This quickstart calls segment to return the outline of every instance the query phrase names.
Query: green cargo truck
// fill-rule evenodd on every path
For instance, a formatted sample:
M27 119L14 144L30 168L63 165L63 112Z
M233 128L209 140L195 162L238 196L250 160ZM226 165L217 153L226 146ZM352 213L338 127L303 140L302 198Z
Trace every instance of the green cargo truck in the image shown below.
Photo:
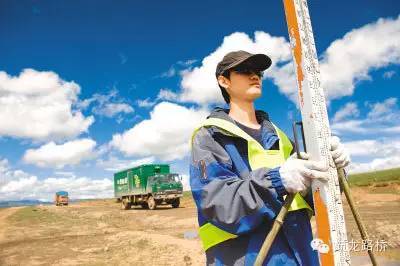
M171 204L173 208L178 208L180 203L180 198L183 194L182 179L178 174L170 173L170 167L166 164L146 164L137 167L121 171L114 174L114 193L116 198L121 201L124 209L130 209L132 205L140 205L144 208L155 209L157 205L166 204Z

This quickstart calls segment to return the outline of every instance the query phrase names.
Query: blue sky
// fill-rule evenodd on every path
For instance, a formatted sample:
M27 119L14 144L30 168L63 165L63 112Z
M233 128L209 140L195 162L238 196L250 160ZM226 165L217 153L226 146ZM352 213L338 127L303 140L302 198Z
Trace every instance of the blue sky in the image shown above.
M161 162L171 163L173 171L188 175L188 138L194 126L216 105L223 105L212 73L216 63L227 51L238 49L266 53L272 57L274 65L267 73L263 85L263 96L256 101L257 108L267 111L274 122L291 135L290 127L292 120L301 118L296 106L295 86L283 7L281 1L200 1L144 2L116 1L1 1L0 6L0 32L3 37L0 43L0 172L0 200L27 198L50 199L55 189L69 189L74 197L99 197L112 195L111 179L114 171L140 163ZM352 154L353 164L351 171L364 171L400 166L399 64L400 60L400 4L396 1L308 1L322 74L329 105L328 109L333 132L340 137ZM32 192L21 194L27 187L32 187Z

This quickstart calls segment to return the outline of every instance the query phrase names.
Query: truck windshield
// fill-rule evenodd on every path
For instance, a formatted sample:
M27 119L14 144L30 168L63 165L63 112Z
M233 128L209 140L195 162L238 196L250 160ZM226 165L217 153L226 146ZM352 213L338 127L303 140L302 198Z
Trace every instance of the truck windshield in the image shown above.
M169 174L167 175L157 175L156 178L158 180L161 182L175 182L173 181L177 182L180 181L180 178L178 174Z
M169 175L171 180L177 182L181 181L180 180L180 176L177 174L171 174Z

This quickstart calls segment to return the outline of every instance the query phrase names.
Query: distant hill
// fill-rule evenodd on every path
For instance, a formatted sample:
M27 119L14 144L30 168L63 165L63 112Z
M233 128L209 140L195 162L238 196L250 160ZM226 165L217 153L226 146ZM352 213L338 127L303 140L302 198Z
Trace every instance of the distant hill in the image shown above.
M352 186L368 186L373 184L386 183L384 184L395 183L400 183L400 168L392 168L394 169L390 169L375 171L366 172L364 173L350 174L348 180L349 178L349 184Z
M0 201L0 208L12 207L23 206L29 206L42 204L45 205L53 204L52 202L48 202L36 200L20 200L16 201Z

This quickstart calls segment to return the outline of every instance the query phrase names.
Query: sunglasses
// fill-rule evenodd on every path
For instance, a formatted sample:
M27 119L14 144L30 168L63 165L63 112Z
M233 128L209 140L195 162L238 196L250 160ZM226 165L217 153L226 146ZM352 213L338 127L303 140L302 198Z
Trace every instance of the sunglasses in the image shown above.
M239 74L248 75L254 74L260 77L261 79L263 76L263 71L257 70L246 68L240 68L236 69L232 69L232 71Z

